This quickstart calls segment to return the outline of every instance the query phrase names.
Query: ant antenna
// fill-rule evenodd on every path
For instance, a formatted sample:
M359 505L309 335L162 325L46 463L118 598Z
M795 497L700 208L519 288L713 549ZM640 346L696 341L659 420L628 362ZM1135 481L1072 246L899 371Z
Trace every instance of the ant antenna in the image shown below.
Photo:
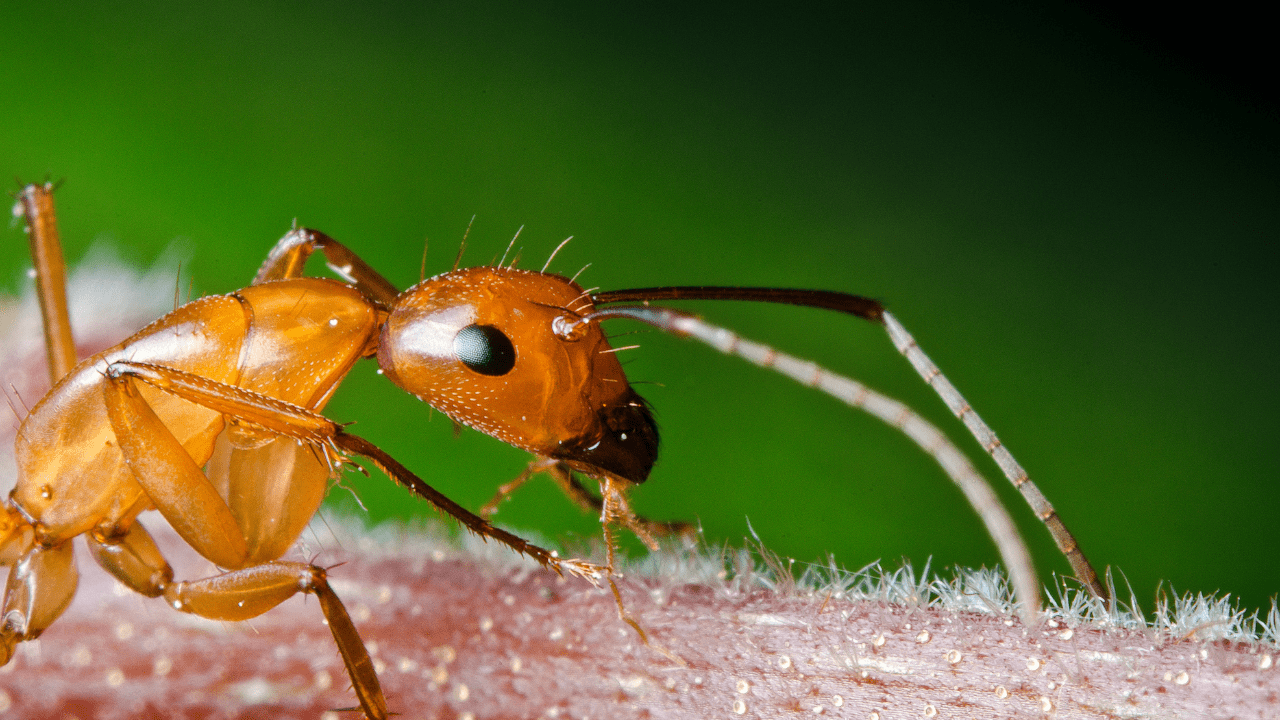
M457 255L456 255L452 270L457 270L465 250L468 236L476 217L474 214L466 227Z
M885 327L894 345L970 431L1040 518L1071 566L1076 577L1102 600L1110 597L1076 541L1045 497L992 431L922 350L901 324L876 300L837 292L763 288L701 287L661 287L600 293L592 296L594 304L674 299L726 299L771 302L835 310L870 320ZM848 390L840 385L853 382L842 377L840 382L826 380L839 377L811 363L804 363L769 348L745 341L728 331L707 324L690 315L665 308L628 306L603 309L574 322L579 323L610 317L630 317L680 336L691 336L731 354L737 354L758 365L772 368L843 399ZM921 441L919 432L908 431L911 415L926 424L903 405L903 417L885 417L871 407L870 390L858 385L852 403L900 428L946 466L942 458ZM1006 555L1016 585L1017 571ZM983 515L998 545L1002 542ZM1030 597L1019 588L1020 597ZM970 501L983 513L971 496ZM967 496L971 492L961 485Z
M1029 626L1036 622L1040 612L1040 594L1033 564L1021 535L990 485L965 456L940 430L902 403L879 393L859 382L832 372L815 364L745 339L726 329L706 323L694 316L668 308L651 306L622 306L598 310L580 319L561 318L552 326L557 334L571 337L584 323L612 318L626 318L646 323L678 336L695 338L728 354L735 354L759 366L772 369L870 414L901 431L933 458L961 491L982 520L1009 571L1010 579L1021 602L1021 616Z
M508 254L511 250L523 229L524 229L523 224L516 232L497 264L497 267L501 268Z
M573 236L569 236L556 247L548 258L540 272L541 274L545 274L550 264L558 252L573 239Z

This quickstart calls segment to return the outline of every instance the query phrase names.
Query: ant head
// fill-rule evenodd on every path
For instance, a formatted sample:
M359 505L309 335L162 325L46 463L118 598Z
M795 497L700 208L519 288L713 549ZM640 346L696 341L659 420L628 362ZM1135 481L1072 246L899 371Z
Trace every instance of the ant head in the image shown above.
M565 338L552 329L559 317L575 318L594 309L588 296L579 285L558 276L498 267L477 267L449 272L429 279L399 295L382 330L377 357L385 375L399 386L459 422L538 455L559 460L588 475L608 474L638 483L646 479L657 457L658 430L645 401L632 390L613 351L595 322Z

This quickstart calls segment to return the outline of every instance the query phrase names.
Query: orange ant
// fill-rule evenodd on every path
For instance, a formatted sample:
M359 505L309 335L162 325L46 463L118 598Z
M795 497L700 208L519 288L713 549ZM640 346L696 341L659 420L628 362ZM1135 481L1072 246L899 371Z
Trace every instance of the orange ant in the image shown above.
M19 482L0 509L0 565L13 564L0 611L0 666L9 661L18 642L37 638L68 607L77 586L71 539L83 534L93 558L123 585L148 597L161 597L176 610L219 620L249 620L299 592L316 595L366 717L381 720L389 715L369 654L322 567L280 560L315 514L331 480L358 455L483 538L494 539L556 571L611 583L623 619L644 634L625 612L613 578L613 525L625 526L653 548L654 534L679 529L635 517L626 490L647 479L658 453L658 431L646 401L634 392L599 325L603 319L627 318L698 339L817 387L900 428L938 460L978 509L1008 563L1028 620L1039 610L1034 575L1022 540L985 482L942 434L909 409L847 378L744 339L683 312L648 305L652 300L729 299L793 304L842 311L885 325L895 343L994 456L1048 526L1079 578L1102 598L1106 593L1069 533L1021 469L889 313L875 300L834 292L748 288L672 287L590 293L568 278L496 265L452 270L400 292L347 248L320 232L294 228L273 249L250 286L227 295L204 297L174 310L116 346L77 363L68 320L51 185L23 187L17 208L27 221L44 318L52 389L23 419L15 443ZM320 414L355 361L372 356L388 379L456 420L532 453L536 459L486 509L539 471L550 474L573 499L601 511L609 557L603 566L559 556L500 529L451 501L373 444ZM171 567L137 517L154 507L190 546L226 572L199 580L175 581ZM346 282L302 276L303 265L316 249ZM600 481L600 499L584 490L577 475Z

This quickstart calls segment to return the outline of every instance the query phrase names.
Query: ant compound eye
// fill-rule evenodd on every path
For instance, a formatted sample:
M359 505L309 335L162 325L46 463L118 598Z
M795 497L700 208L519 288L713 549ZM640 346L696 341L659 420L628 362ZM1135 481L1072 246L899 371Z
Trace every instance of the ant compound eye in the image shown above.
M495 376L504 375L513 368L515 361L515 350L509 338L495 327L473 324L460 329L453 341L453 351L456 358L469 368L484 375Z

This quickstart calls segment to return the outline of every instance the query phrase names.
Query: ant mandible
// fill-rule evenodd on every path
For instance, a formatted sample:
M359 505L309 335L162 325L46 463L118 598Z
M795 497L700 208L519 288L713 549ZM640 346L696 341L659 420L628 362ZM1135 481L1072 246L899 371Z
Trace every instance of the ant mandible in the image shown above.
M733 335L685 313L648 304L663 299L725 299L783 303L836 310L883 324L899 348L995 458L1047 525L1081 581L1102 598L1106 591L1061 521L995 437L879 302L843 293L753 288L663 287L591 294L567 278L502 265L455 269L400 292L342 244L314 230L293 229L275 245L249 288L189 302L110 349L77 363L67 313L61 257L50 184L23 187L17 209L27 222L44 320L52 388L23 418L15 443L19 480L0 510L0 565L13 564L0 611L0 666L8 662L18 642L37 638L68 606L78 585L71 540L83 534L93 558L124 586L182 611L218 620L249 620L299 592L317 596L366 718L381 720L389 715L370 656L322 567L280 560L315 514L331 479L358 455L480 536L503 543L555 571L611 583L623 619L645 636L625 612L613 580L613 525L625 526L652 547L655 533L674 529L636 517L627 500L627 489L646 480L658 454L658 432L648 405L630 386L598 323L625 317L700 340L817 387L898 427L935 457L980 512L1009 567L1027 619L1039 611L1034 572L1020 537L988 486L942 434L905 406L835 373ZM535 455L526 473L501 488L495 502L533 474L546 471L575 501L601 510L609 558L604 566L563 558L496 527L445 497L383 451L320 413L355 361L372 356L391 381L454 419ZM175 581L171 567L136 516L154 507L190 546L226 572L203 580ZM304 263L316 249L346 282L301 276ZM599 499L582 488L578 475L600 482Z

